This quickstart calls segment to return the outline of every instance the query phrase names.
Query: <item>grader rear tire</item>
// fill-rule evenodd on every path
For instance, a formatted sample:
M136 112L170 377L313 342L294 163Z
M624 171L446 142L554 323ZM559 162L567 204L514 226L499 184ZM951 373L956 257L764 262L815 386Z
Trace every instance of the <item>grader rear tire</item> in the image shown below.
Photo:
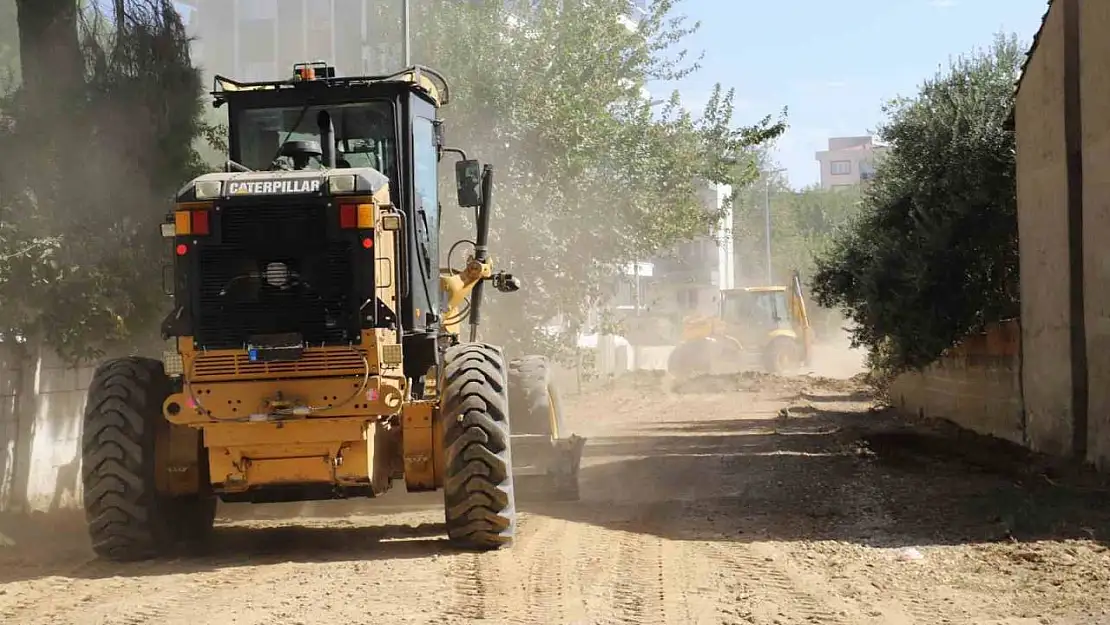
M206 532L212 523L207 506L214 506L214 499L199 496L172 498L161 495L156 490L156 441L160 428L171 427L162 414L162 403L171 390L161 362L145 358L130 357L105 361L95 372L89 389L82 436L82 484L87 526L94 552L105 559L123 561L148 559L164 554L178 538Z
M498 347L480 343L468 343L449 348L445 355L444 373L443 414L445 421L445 464L444 487L445 517L449 539L461 546L482 550L496 549L511 545L515 532L516 514L511 461L507 376L504 358Z
M509 361L509 402L513 434L524 434L546 435L555 438L561 437L565 429L557 392L553 382L548 360L544 356L531 355Z

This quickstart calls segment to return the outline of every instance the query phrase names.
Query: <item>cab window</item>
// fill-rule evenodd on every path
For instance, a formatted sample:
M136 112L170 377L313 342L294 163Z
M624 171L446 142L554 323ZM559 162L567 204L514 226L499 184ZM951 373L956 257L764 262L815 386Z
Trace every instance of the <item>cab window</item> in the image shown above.
M429 241L437 240L439 230L438 213L439 207L437 170L438 158L433 120L417 116L413 122L413 146L414 190L420 201L420 206L423 210L423 222L427 224L428 231L426 235Z
M238 145L237 161L253 170L269 170L274 162L286 157L274 158L284 141L320 141L320 133L316 123L318 113L324 109L330 113L335 130L337 165L341 167L371 167L390 177L395 173L395 141L392 103L387 100L331 106L300 106L244 109L237 115L235 132Z

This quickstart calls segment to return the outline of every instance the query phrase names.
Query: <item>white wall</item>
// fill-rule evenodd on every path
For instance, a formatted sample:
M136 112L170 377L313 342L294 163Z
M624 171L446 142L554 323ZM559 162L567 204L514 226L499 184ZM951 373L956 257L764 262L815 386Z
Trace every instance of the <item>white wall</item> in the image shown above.
M82 415L85 403L85 393L92 375L93 367L72 368L45 350L33 350L29 357L22 359L9 348L2 348L0 359L0 485L0 512L46 512L80 507L80 444Z

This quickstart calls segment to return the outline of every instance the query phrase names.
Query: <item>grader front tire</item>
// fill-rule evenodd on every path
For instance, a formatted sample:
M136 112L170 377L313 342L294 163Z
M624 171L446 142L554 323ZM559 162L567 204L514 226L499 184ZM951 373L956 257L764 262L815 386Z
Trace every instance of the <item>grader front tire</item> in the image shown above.
M446 524L449 538L459 545L480 550L491 550L511 545L515 531L516 517L511 458L506 366L501 350L495 346L474 343L453 346L445 353L443 408L445 423L445 458L444 493Z

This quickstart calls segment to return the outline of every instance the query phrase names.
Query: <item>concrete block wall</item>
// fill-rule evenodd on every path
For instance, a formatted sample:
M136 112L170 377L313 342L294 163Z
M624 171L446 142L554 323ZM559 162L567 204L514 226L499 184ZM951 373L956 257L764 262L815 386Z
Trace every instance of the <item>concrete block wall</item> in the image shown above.
M1008 322L991 328L985 334L970 337L923 371L903 374L892 383L889 393L894 406L907 413L929 418L944 418L970 430L1024 445L1032 443L1027 433L1021 389L1020 339L1021 331L1018 322Z
M93 367L72 367L47 350L33 348L24 350L19 346L0 347L0 512L49 512L80 507L80 445L82 413Z
M22 363L19 349L0 344L0 511L11 508L16 498L17 470L17 452L19 444L19 420L18 401L21 382L21 371Z

